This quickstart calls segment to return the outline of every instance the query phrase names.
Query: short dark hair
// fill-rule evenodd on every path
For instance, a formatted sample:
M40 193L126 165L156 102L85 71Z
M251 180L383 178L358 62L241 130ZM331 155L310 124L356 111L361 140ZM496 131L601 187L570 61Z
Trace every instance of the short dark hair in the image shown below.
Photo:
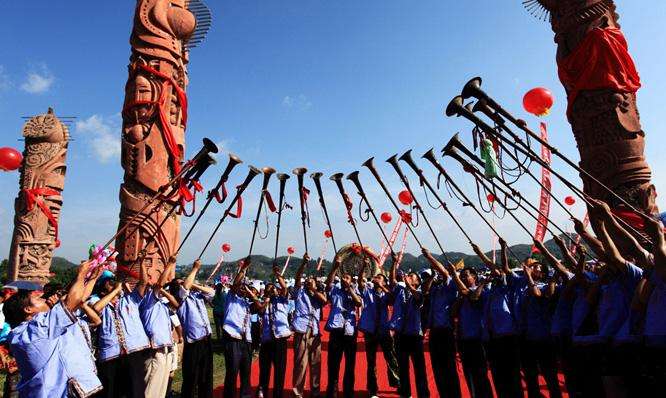
M5 317L5 321L9 324L11 328L14 328L26 320L27 315L24 309L31 306L31 297L32 291L26 290L19 290L16 294L12 295L4 304L3 309L3 313Z
M469 272L472 275L476 278L478 278L478 273L476 269L472 267L466 267L461 270L461 273L465 271Z

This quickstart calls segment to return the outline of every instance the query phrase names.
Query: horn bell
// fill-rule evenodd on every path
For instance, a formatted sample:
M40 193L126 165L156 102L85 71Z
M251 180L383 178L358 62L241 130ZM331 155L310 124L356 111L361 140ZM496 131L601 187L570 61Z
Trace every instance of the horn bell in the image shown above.
M292 173L298 176L303 176L306 172L307 174L307 168L301 167L302 168L297 168L293 169Z
M278 173L277 175L277 179L280 181L285 181L289 179L291 177L288 174L284 173Z
M344 176L344 174L342 173L335 173L328 178L332 181L333 181L337 182L342 180Z
M319 180L323 175L323 173L321 172L315 172L310 175L310 177L314 180Z
M255 176L262 173L262 171L254 166L250 165L249 166L250 171L249 173Z
M230 153L229 154L229 162L233 164L234 165L242 164L243 162L239 157L234 154Z
M460 116L462 110L464 110L463 97L461 96L455 96L450 102L447 107L445 111L446 116L450 117L455 116Z
M362 166L366 167L370 169L375 169L374 162L374 157L372 157L362 163Z
M276 171L274 168L270 167L263 167L261 170L264 175L271 175L277 172Z
M399 160L401 160L408 164L411 167L416 170L418 170L418 167L415 162L412 156L412 149L409 149L399 157Z
M432 148L422 155L422 158L432 162L437 162L436 154L435 153L434 148Z
M359 177L360 173L359 171L353 171L346 176L346 180L347 179L354 182L360 182L360 181Z
M481 88L482 82L482 77L475 77L467 82L463 88L461 95L463 99L467 99L473 97L480 99L486 97L486 95Z
M207 138L203 138L203 146L210 152L214 153L218 153L219 150L216 144L211 140Z
M448 142L442 150L442 154L443 156L447 156L451 150L458 146L462 145L462 143L459 137L459 133L456 133Z

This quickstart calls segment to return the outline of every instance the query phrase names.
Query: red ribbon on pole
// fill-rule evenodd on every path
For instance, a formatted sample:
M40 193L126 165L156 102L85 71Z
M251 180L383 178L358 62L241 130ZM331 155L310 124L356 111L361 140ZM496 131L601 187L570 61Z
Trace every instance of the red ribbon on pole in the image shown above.
M551 189L551 176L550 171L546 168L542 166L542 176L541 180L543 187L540 194L540 203L539 208L540 212L537 223L534 238L536 241L543 242L547 230L548 218L550 207L550 202L551 198L549 192ZM541 154L542 159L546 164L550 164L551 160L551 151L544 145L542 145ZM548 138L547 127L543 121L540 125L541 138L547 142ZM539 251L534 246L531 251L535 253Z
M59 247L60 245L58 229L58 222L46 204L41 200L38 197L60 196L60 192L50 188L33 188L31 189L25 189L21 191L25 194L26 202L26 208L27 212L33 211L35 204L40 208L42 212L47 218L49 223L55 230L55 247Z
M228 192L225 184L223 183L221 187L222 192L222 196L220 196L219 189L214 192L213 195L218 203L223 203L226 199L228 195Z
M240 218L242 215L243 206L243 202L242 195L239 195L237 202L237 205L235 213L231 212L229 214L230 217L235 218ZM240 191L241 186L237 186L236 189Z
M276 212L277 208L275 204L269 191L265 190L264 193L266 201L267 204L269 209L272 213Z

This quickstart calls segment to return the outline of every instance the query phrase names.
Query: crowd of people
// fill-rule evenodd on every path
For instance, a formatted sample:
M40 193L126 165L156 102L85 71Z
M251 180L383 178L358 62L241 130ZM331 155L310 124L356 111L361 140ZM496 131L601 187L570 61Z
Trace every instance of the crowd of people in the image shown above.
M197 260L184 280L173 278L176 260L172 257L156 283L149 283L146 269L141 267L138 282L133 287L85 261L68 289L48 295L38 290L17 290L4 303L3 313L11 329L6 338L21 377L16 389L21 397L166 397L177 364L183 368L182 397L211 397L213 393L213 333L206 306L212 304L216 334L223 344L225 364L224 397L284 397L286 366L293 368L290 396L303 397L307 377L311 396L336 397L340 386L343 397L352 398L360 385L370 397L378 397L377 354L381 348L390 384L402 398L412 396L410 372L414 371L417 397L462 397L461 386L465 383L472 397L524 397L541 397L539 376L545 380L550 398L562 397L561 375L570 397L649 397L666 390L666 247L662 222L644 218L644 232L649 239L638 239L616 220L606 203L595 201L588 211L594 235L578 219L573 222L582 241L571 245L554 237L562 255L558 258L541 243L534 241L540 255L526 260L513 270L510 250L502 239L499 261L492 261L475 243L471 246L487 268L483 271L469 267L460 269L422 249L430 267L420 272L402 272L395 257L388 272L376 268L368 255L352 276L337 255L325 280L305 271L310 260L306 253L290 287L275 265L272 279L259 286L246 282L250 259L241 260L237 274L228 286L209 287L195 281L202 264ZM367 373L359 383L355 365L359 335L364 339ZM258 350L259 386L251 386L253 351ZM327 386L320 386L321 361L326 359ZM322 333L329 333L327 355L322 359ZM429 390L427 366L432 368L436 391ZM289 339L293 339L293 363L288 363ZM457 371L458 357L462 363L462 376ZM426 363L426 345L430 352L430 363ZM322 320L326 305L328 317Z

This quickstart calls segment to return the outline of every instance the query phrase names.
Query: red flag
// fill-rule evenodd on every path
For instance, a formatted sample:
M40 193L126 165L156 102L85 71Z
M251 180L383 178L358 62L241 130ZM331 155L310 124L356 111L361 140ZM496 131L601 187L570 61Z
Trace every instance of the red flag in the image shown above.
M551 198L549 192L551 189L551 177L550 172L546 167L542 167L542 175L541 180L543 186L540 195L540 203L539 208L540 212L535 232L534 239L540 242L543 242L546 232L550 207L550 200ZM541 154L541 158L546 164L550 165L551 159L551 151L544 145L542 145ZM546 124L542 122L540 125L541 137L546 143L548 139ZM534 246L531 252L539 252Z

